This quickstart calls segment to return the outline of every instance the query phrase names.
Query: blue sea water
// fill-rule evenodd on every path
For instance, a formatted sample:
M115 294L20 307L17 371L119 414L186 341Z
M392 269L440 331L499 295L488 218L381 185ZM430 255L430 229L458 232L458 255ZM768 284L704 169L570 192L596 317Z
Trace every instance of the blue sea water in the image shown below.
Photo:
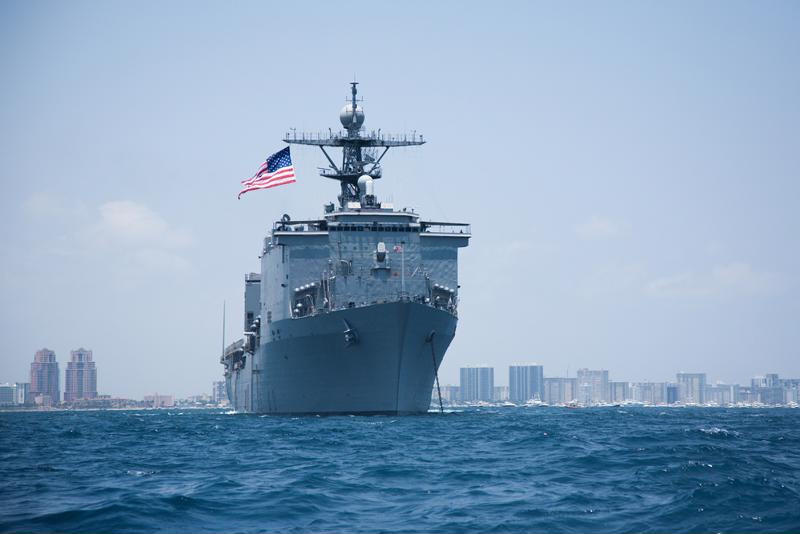
M220 410L15 413L0 413L0 531L93 532L660 532L800 532L800 409L601 408L594 409L502 408L408 417L299 417L228 414Z

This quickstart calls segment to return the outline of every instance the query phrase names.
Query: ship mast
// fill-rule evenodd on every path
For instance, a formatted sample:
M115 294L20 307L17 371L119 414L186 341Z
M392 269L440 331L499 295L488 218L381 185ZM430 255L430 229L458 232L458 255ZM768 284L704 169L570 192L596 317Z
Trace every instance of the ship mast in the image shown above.
M330 164L329 168L320 168L320 175L324 177L339 180L341 185L340 206L344 209L349 201L359 201L358 179L365 175L377 180L382 174L380 162L391 147L410 146L421 145L425 143L422 136L416 133L399 135L383 134L381 130L366 132L363 127L365 115L357 97L357 82L353 81L351 85L351 95L348 102L340 111L340 122L346 131L333 132L330 128L327 134L317 133L297 133L294 129L284 137L284 141L290 144L311 145L319 147ZM342 148L342 165L337 166L324 147ZM377 148L384 148L379 157L374 157Z

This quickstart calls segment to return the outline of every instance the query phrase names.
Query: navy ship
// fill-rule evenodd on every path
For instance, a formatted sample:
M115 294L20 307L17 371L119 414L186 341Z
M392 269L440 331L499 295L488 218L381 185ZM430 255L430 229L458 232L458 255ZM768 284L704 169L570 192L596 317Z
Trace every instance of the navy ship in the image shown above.
M426 143L420 134L391 135L363 129L365 114L357 96L357 82L351 82L351 95L339 114L343 130L321 134L286 133L285 143L320 147L330 167L320 168L320 176L341 182L337 204L327 203L320 219L296 220L285 214L276 222L262 244L260 272L245 275L244 337L225 348L221 357L229 401L237 412L284 414L417 414L429 411L435 381L441 409L441 395L438 389L438 369L457 329L459 291L457 261L458 248L467 246L471 236L469 224L426 221L411 208L395 209L392 204L378 200L374 182L382 177L381 162L390 148L416 146ZM326 148L342 149L341 163L337 166Z

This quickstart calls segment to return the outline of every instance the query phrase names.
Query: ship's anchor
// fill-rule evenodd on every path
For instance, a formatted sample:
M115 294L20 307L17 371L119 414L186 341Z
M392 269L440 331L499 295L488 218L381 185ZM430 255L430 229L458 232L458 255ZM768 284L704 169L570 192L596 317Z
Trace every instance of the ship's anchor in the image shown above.
M356 330L352 328L350 324L346 320L342 319L345 326L344 335L345 347L349 347L358 343L358 334Z
M433 362L433 366L434 370L437 389L438 397L440 408L440 413L443 413L443 408L441 392L440 385L438 377L438 372L436 364L436 359L435 352L434 339L436 332L435 330L432 330L426 338L426 342L431 344L431 351Z

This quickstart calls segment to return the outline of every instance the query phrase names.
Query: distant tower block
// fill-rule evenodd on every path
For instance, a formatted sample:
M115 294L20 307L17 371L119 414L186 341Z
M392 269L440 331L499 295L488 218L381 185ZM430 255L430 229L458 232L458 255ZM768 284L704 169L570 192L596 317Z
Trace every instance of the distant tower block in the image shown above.
M492 401L494 394L494 368L490 367L467 367L460 369L460 392L462 401Z
M30 393L33 398L41 396L44 404L57 404L60 400L59 375L59 370L55 352L46 348L43 348L35 353L35 358L31 365L31 380Z
M523 403L529 400L543 400L544 396L544 389L543 366L535 364L519 365L509 367L509 397L511 401Z
M71 352L71 361L67 364L64 397L64 402L69 402L84 399L92 399L97 397L97 372L94 361L92 361L92 351L82 348L80 348Z

